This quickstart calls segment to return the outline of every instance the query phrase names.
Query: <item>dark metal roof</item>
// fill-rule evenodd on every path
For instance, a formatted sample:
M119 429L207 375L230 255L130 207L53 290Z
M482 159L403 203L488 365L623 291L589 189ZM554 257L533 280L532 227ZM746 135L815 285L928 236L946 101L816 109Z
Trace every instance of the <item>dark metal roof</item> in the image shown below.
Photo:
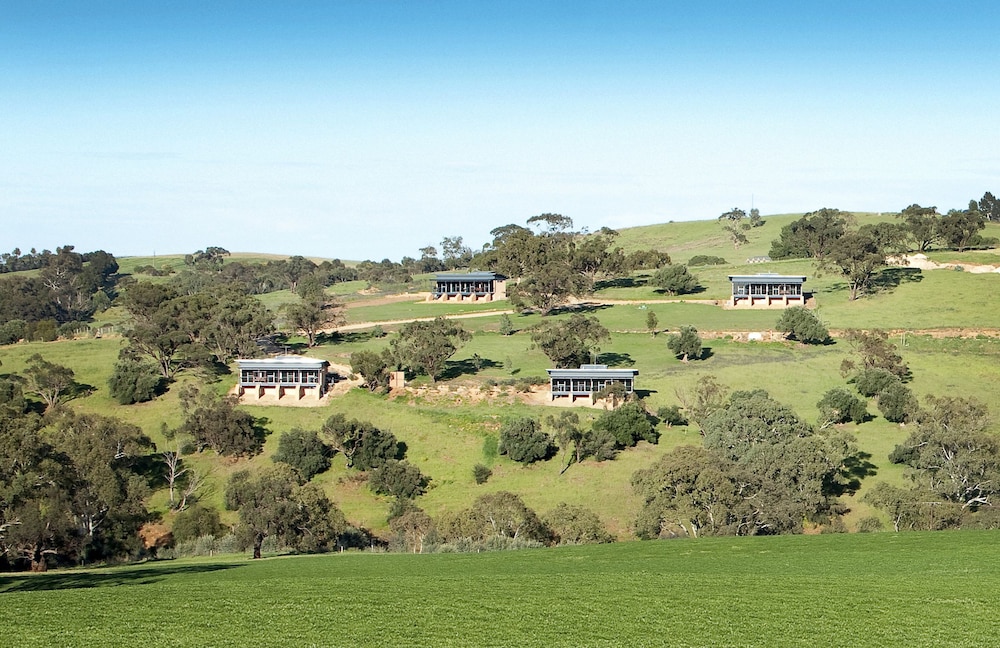
M610 368L605 365L583 365L579 368L551 369L547 369L550 378L584 378L588 377L610 379L620 379L633 378L639 374L638 369Z
M506 279L505 276L489 271L474 271L476 272L458 273L437 273L435 276L436 281L486 281L498 279Z
M240 369L322 369L328 366L329 362L325 360L300 356L285 355L271 358L253 359L237 359L237 363Z
M804 283L806 280L806 276L796 275L782 275L771 273L761 273L753 275L730 275L729 280L734 283L780 284L787 283Z

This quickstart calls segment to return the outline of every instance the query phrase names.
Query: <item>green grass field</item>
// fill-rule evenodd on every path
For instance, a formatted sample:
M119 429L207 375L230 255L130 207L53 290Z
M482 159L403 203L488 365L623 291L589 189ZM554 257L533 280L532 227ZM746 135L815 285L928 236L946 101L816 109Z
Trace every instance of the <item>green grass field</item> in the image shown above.
M273 557L254 562L239 558L162 561L120 568L0 576L0 604L7 620L0 644L20 648L58 646L537 646L991 646L1000 641L1000 629L994 620L1000 593L1000 564L997 532L875 533L871 534L737 538L710 538L478 554L394 555L352 553L301 557Z

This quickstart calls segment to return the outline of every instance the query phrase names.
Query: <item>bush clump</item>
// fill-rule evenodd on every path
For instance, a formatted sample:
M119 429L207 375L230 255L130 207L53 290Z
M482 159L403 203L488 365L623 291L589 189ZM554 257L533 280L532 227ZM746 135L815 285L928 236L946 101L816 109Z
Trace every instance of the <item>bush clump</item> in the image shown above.
M473 475L474 479L477 484L485 484L492 475L492 470L483 464L476 464L473 469Z
M538 422L534 419L525 417L512 420L505 423L501 426L498 452L513 460L522 463L531 463L549 458L554 449L551 437L542 431Z
M688 262L687 266L726 265L727 261L722 257L707 255L694 255Z
M868 414L865 404L845 388L835 388L826 392L823 397L817 404L820 414L821 424L837 424L849 422L862 422L867 418Z

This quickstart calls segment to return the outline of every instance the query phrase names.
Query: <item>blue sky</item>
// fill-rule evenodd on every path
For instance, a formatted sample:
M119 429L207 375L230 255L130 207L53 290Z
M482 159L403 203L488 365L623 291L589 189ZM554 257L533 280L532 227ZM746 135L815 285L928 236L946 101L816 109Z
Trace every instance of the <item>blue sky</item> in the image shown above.
M459 234L474 248L487 241L489 229L545 212L560 212L593 229L715 217L734 206L756 206L765 214L831 208L889 212L915 202L948 210L1000 188L1000 42L994 37L1000 9L994 2L348 2L0 1L0 248L103 248L118 255L187 252L217 244L228 249L357 259L417 256L419 248Z

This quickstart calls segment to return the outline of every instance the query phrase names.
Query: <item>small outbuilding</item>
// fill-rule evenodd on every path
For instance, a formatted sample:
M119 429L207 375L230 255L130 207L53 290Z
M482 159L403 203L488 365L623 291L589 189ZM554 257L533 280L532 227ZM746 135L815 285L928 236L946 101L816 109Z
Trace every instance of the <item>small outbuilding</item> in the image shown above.
M635 369L610 368L606 365L600 364L585 364L578 368L556 369L547 369L550 379L550 390L551 400L564 396L568 397L573 401L579 396L589 397L593 403L593 394L613 384L619 383L624 386L626 393L630 394L634 392L634 381L639 371Z
M307 397L319 400L326 393L328 382L328 372L329 362L325 360L291 355L284 355L275 357L260 359L238 359L239 377L237 392L240 397L246 394L255 395L258 400L269 396L279 401L285 396L293 396L297 401Z
M729 275L732 287L731 306L747 305L752 307L756 305L765 306L779 305L784 306L805 304L805 294L803 290L803 285L806 280L805 276L782 275L771 273L760 273L753 275Z
M506 298L506 283L507 277L493 272L483 271L462 273L438 273L435 277L435 287L428 300L436 301L492 301Z

